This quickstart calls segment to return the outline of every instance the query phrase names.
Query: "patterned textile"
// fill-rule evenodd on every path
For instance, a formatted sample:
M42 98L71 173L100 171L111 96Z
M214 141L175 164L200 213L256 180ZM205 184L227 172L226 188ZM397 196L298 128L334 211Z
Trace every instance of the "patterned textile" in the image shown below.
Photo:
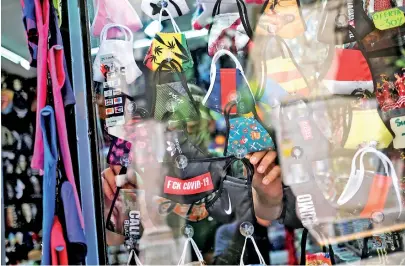
M182 72L191 68L192 68L193 64L192 58L189 50L188 49L187 42L184 34L180 33L161 33L157 33L150 47L144 60L144 64L153 71L156 71L162 62L163 61L169 59L169 61L174 61L176 67L171 67L167 66L162 69L164 71L173 71Z
M238 155L239 152L243 152L244 154L254 152L271 149L275 149L274 143L268 132L265 129L254 117L239 117L230 119L230 127L228 140L227 155Z

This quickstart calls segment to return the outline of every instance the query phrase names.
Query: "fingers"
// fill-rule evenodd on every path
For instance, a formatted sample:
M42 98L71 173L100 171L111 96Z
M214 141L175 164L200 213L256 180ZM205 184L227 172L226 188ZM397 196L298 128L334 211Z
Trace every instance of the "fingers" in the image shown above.
M102 174L103 180L103 189L104 193L108 199L112 200L114 198L114 194L116 190L115 177L115 175L112 169L110 168L105 169Z
M257 169L258 173L263 174L264 174L269 167L274 161L277 156L277 153L273 151L267 151L265 155L260 162L260 163Z
M279 177L281 176L281 170L280 166L276 165L270 170L270 171L262 180L262 184L267 185L271 183Z
M266 155L267 151L260 151L262 152L257 152L253 153L250 157L250 159L249 159L251 164L255 165Z

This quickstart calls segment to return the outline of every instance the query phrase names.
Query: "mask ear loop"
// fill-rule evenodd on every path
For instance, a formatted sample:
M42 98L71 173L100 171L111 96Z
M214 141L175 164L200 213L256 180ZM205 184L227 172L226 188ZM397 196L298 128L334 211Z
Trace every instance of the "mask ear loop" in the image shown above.
M162 7L160 11L159 18L159 24L162 25L162 20L163 12L166 11L168 15L169 16L173 26L174 31L177 33L181 33L180 29L174 19L170 12L167 8Z
M111 219L112 213L114 209L114 207L119 195L119 193L123 185L126 184L127 178L126 174L127 170L127 168L123 166L120 171L120 172L115 178L116 186L117 186L116 190L109 212L107 216L106 223L106 228L111 231L114 231L113 224L112 226Z
M248 88L250 93L253 100L254 106L256 106L256 101L252 91L249 83L244 73L243 67L242 66L236 56L229 51L224 49L220 49L222 50L217 51L212 60L210 70L210 85L208 90L205 96L202 101L202 104L205 105L213 89L216 77L216 63L220 57L224 55L228 55L232 60L235 63L236 67L240 72Z
M136 265L139 266L143 266L143 264L141 262L134 249L131 249L127 263L127 265L131 265L130 262L131 264L132 257L134 257Z
M306 265L306 245L307 243L308 229L304 227L301 240L301 254L300 265ZM337 264L336 263L334 257L334 252L332 246L329 244L328 246L331 263L333 265ZM323 252L326 253L326 248L324 245Z
M247 241L249 238L252 242L257 255L258 255L260 265L266 265L266 263L253 237L254 229L253 225L249 222L245 222L240 225L240 231L243 236L245 236L245 239L241 254L239 266L243 266L244 264L243 260L246 248ZM246 230L247 229L243 227L248 227L249 229L249 231L247 232L242 230Z
M178 76L182 85L186 92L189 98L191 103L196 111L196 112L199 118L201 116L200 111L198 107L198 105L194 99L190 90L187 84L187 82L186 78L182 73L182 71L178 72L179 71L174 71ZM175 69L179 66L181 68L180 64L176 61L172 59L173 60L167 61L169 60L163 60L155 72L155 79L160 85L160 72L165 66L169 66L173 69ZM178 65L176 67L175 63L176 64Z
M127 26L115 23L110 23L106 25L105 25L102 30L100 34L100 44L108 38L108 30L110 30L112 28L117 28L123 33L125 37L125 41L131 41L131 44L133 40L133 36L132 32ZM129 33L129 37L128 39L128 35Z
M361 186L364 176L365 171L364 167L363 158L366 153L375 153L379 157L383 164L385 172L389 175L390 173L389 168L388 168L390 160L384 154L377 150L373 147L368 146L358 150L355 154L352 160L351 171L349 178L349 180L344 189L337 202L338 205L342 205L348 202L357 193ZM360 154L360 168L358 171L356 168L356 160ZM395 169L390 169L395 173L391 173L391 175L393 174L396 176L392 179L397 179L395 172ZM383 154L386 158L382 157Z
M198 260L200 263L200 265L205 265L205 262L201 253L197 245L193 239L194 230L191 225L186 225L184 228L185 233L187 237L186 242L185 242L182 254L178 263L178 265L185 265L185 260L187 255L187 251L188 243L190 242L193 249L196 255Z

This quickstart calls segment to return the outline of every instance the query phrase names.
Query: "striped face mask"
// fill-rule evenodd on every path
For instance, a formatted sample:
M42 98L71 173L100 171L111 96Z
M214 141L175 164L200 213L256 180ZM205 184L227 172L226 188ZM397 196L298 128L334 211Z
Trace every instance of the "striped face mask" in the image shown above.
M202 102L204 105L210 109L220 113L224 113L226 105L231 101L238 101L237 110L236 108L232 109L231 114L235 114L236 112L243 114L249 113L254 107L254 97L241 65L235 56L230 52L226 50L219 50L214 56L211 64L210 79L210 87ZM216 63L222 55L228 55L235 64L237 68L224 68L216 69Z

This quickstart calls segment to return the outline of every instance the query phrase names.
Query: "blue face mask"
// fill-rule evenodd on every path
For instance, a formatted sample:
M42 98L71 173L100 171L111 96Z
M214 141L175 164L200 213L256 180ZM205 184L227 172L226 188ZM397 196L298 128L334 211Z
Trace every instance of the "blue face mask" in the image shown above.
M211 64L210 79L210 86L206 95L203 100L203 104L210 109L220 113L224 113L226 104L232 101L238 101L237 109L231 111L232 114L238 113L243 114L249 113L254 107L254 97L249 86L249 84L244 74L242 66L234 55L230 52L226 50L219 50L214 56ZM233 60L236 65L236 68L226 68L216 69L216 62L222 55L228 55Z
M261 123L260 124L259 119L255 111L253 111L253 116L247 117L238 117L229 119L229 112L236 103L232 102L227 105L225 113L225 118L227 126L227 141L226 147L224 153L226 155L233 155L239 158L243 157L248 153L266 150L270 150L275 149L275 146L271 136Z

